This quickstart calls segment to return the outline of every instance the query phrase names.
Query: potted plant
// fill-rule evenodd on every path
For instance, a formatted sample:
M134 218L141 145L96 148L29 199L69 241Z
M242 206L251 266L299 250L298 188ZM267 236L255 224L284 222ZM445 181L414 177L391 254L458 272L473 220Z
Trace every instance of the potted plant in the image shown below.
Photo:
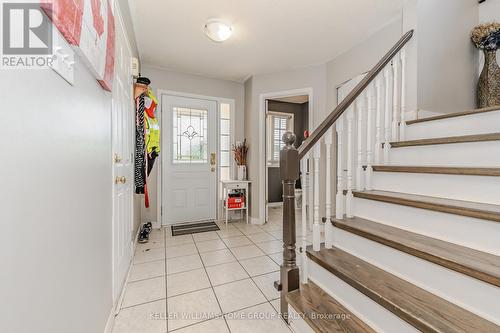
M232 149L234 156L234 160L236 161L237 165L237 180L246 180L247 178L246 165L248 149L249 149L246 139L243 140L245 141L235 144L237 145L233 145Z
M484 52L485 58L484 66L479 78L477 92L477 97L478 105L480 108L500 105L500 68L496 59L496 52L500 45L500 23L489 23L476 26L472 31L471 38L476 47Z

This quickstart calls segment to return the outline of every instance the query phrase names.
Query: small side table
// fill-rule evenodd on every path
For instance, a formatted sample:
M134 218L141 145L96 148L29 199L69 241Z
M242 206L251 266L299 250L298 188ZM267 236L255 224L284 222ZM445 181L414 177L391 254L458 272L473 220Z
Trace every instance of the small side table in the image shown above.
M224 202L225 208L224 206L225 221L227 227L229 211L241 210L245 210L246 216L246 222L248 225L249 219L249 186L252 181L228 180L221 180L223 195ZM236 190L234 189L244 190L244 206L240 208L228 208L228 195L230 190Z

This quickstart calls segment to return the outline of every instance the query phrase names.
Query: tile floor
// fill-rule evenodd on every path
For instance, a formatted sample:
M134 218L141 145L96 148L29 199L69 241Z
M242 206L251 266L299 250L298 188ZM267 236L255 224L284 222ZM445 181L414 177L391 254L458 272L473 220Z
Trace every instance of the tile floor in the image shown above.
M281 223L281 208L275 208L270 210L270 222L262 226L247 224L242 221L232 222L226 227L224 223L220 223L220 231L172 237L169 228L152 231L149 243L138 245L136 251L130 275L126 284L121 309L115 320L113 333L206 332L249 332L253 333L266 332L290 332L289 328L278 315L279 293L274 289L273 282L279 279L279 266L282 260Z

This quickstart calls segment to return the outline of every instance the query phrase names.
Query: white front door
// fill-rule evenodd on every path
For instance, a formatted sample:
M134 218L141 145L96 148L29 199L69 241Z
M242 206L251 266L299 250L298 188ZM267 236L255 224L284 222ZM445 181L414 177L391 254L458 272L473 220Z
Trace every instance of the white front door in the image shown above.
M216 218L217 138L217 102L208 100L167 95L162 95L162 116L163 158L162 163L163 179L162 190L163 224L171 224L181 222L212 220Z
M124 31L119 21L117 19L115 69L112 97L112 120L113 186L112 236L113 272L113 300L117 299L124 283L131 260L134 239L133 230L133 162L134 132L135 128L134 117L134 108L132 95L131 52L126 43Z

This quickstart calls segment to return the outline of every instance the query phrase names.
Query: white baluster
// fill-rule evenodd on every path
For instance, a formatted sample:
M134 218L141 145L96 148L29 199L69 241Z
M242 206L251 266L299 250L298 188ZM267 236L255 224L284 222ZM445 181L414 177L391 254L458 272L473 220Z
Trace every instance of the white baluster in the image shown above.
M353 218L353 195L352 191L354 187L353 180L353 147L354 135L353 131L354 113L354 106L351 106L347 112L347 188L348 190L346 198L346 214L347 218Z
M367 164L365 175L365 190L371 190L371 179L373 171L372 166L373 161L372 130L373 123L372 120L374 116L375 111L374 98L375 94L374 93L374 86L370 85L368 88L367 99L367 126L366 133L367 137L366 156L366 166Z
M399 104L398 105L399 99L399 88L398 84L399 80L399 57L400 56L396 55L392 62L393 64L393 108L392 131L392 141L398 141L398 130Z
M325 219L326 217L325 226L325 248L332 248L333 236L333 227L331 223L331 219L332 215L331 210L331 147L333 139L332 134L332 127L325 134L324 139L325 143L326 159L326 175L325 179L326 183L325 189L326 193L325 206Z
M337 143L337 183L336 206L336 219L342 219L344 214L344 184L344 166L343 168L344 150L343 136L344 130L344 116L342 116L336 121Z
M391 113L390 111L391 107L390 94L391 88L390 83L390 68L386 68L384 72L385 86L385 108L384 121L385 125L384 146L384 164L388 164L389 162L390 141L391 125Z
M376 123L375 146L375 164L381 164L382 139L382 90L381 92L383 82L382 81L382 77L378 76L376 80Z
M320 245L321 241L320 237L321 233L320 223L319 208L319 176L320 176L319 172L320 162L320 150L321 146L319 141L314 147L313 155L314 163L314 212L313 235L313 251L320 251Z
M364 189L363 184L364 180L363 173L363 133L364 135L363 126L363 120L364 122L363 116L365 105L365 93L361 94L356 101L357 119L357 156L356 179L356 190L361 191Z
M403 49L400 54L401 58L401 119L399 128L400 130L400 141L404 141L405 140L405 136L406 122L405 123L406 115L406 51Z
M307 243L307 211L306 204L308 196L307 193L308 188L307 179L307 164L309 156L308 152L301 161L302 179L301 183L302 187L302 200L301 215L302 223L301 227L302 233L302 261L301 259L303 275L302 276L302 282L306 284L308 280L307 265L307 257L306 253Z
M309 202L308 209L308 230L312 231L313 227L314 213L313 205L314 195L314 180L313 165L313 161L312 154L309 154L308 161L308 168L309 172L308 177L308 198Z

